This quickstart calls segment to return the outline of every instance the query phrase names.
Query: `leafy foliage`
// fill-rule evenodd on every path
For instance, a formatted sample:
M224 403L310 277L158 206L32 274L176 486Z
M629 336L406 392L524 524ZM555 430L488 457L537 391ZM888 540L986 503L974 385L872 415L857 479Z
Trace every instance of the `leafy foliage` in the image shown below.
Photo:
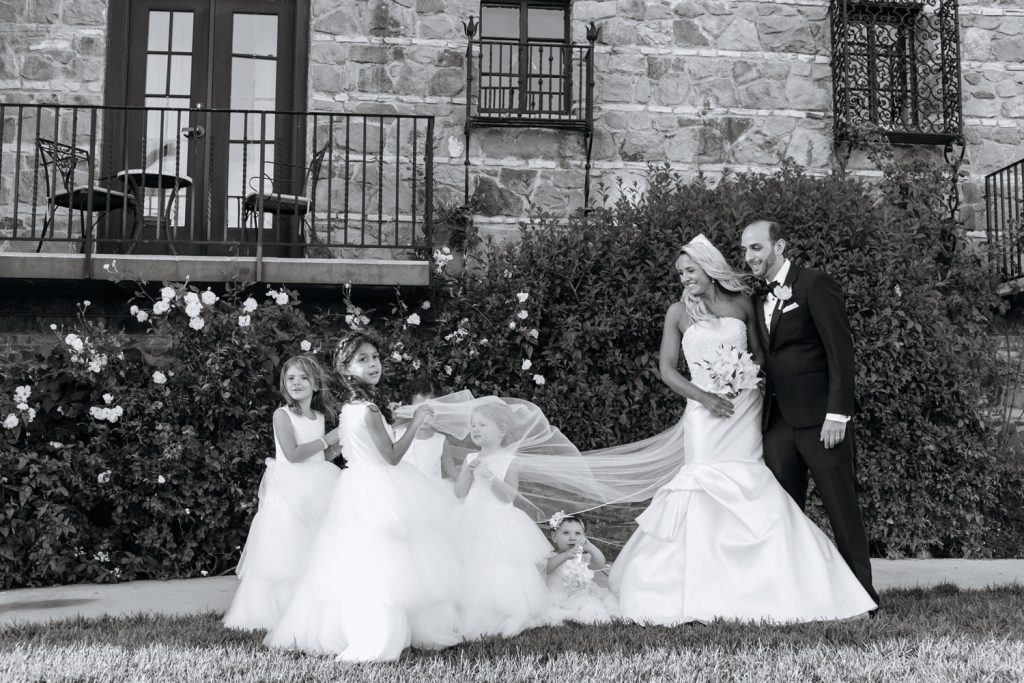
M259 303L241 286L215 296L187 284L165 285L158 297L141 292L132 313L147 336L127 335L88 318L85 303L75 330L55 330L57 344L30 362L0 367L0 556L6 565L2 587L220 573L233 567L253 512L263 458L272 453L271 413L278 404L277 373L284 358L305 350L328 352L340 327L373 327L381 338L388 394L402 402L412 379L431 378L439 388L516 396L535 402L582 450L632 442L666 429L679 419L685 404L660 382L657 358L664 312L680 294L672 266L681 244L702 231L740 265L739 231L753 219L771 216L790 229L790 257L834 275L844 287L858 358L858 469L865 520L876 554L992 557L1017 554L1024 538L1024 479L1018 452L998 449L989 406L1003 371L988 342L992 318L1001 306L989 273L944 204L949 177L930 165L897 165L879 147L875 159L886 175L873 184L841 176L815 177L790 164L771 175L739 174L714 184L703 178L687 181L663 168L652 168L646 192L627 192L612 205L565 222L541 216L522 227L518 240L479 243L471 226L463 234L468 252L435 251L436 278L421 300L370 305L343 291L344 315L304 315L294 291L273 290ZM631 531L631 512L604 519L603 538L622 539ZM823 522L822 509L812 505L810 515Z

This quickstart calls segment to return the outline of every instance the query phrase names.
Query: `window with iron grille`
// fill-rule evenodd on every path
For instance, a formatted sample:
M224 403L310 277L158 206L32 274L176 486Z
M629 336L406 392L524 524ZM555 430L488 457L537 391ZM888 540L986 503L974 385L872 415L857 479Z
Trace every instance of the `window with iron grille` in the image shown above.
M588 61L591 57L591 45L574 46L570 38L570 0L481 0L479 34L472 41L471 59L475 62L476 77L474 122L512 125L579 124L585 119L585 92Z
M849 140L858 129L871 128L884 132L893 143L949 144L961 140L960 64L957 0L831 0L832 60L836 142Z

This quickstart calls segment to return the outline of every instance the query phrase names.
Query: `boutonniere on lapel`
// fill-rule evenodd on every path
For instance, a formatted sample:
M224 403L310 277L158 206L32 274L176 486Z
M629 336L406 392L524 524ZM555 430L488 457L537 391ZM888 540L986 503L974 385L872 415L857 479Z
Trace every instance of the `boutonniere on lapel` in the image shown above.
M772 293L779 301L784 302L792 298L793 294L791 287L779 284L778 284L773 287Z

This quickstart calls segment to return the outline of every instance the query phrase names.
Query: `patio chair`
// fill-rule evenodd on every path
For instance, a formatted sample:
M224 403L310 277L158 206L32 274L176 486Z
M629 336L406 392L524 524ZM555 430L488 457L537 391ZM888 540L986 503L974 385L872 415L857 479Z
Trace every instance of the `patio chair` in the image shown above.
M47 199L47 211L36 252L40 252L46 239L47 230L53 231L58 207L79 212L82 234L82 252L86 247L86 237L110 211L129 209L135 212L136 204L135 197L129 194L97 185L91 157L87 150L44 138L37 138L36 144L43 166ZM87 172L87 184L75 185L75 174L79 164L84 164ZM86 227L86 216L89 211L93 212L95 219L91 226Z
M274 186L288 181L272 178L266 174L249 179L249 185L255 190L245 196L242 203L242 220L243 230L251 220L253 229L259 229L258 220L258 212L280 217L295 216L300 218L299 233L308 256L329 258L333 256L317 234L308 218L315 209L316 188L322 168L323 160L328 150L329 143L325 143L313 156L305 172L303 184L299 190L300 194L292 194L276 191L264 192L263 188L267 182ZM275 167L295 168L295 165L273 162ZM259 181L259 187L252 187L255 180Z

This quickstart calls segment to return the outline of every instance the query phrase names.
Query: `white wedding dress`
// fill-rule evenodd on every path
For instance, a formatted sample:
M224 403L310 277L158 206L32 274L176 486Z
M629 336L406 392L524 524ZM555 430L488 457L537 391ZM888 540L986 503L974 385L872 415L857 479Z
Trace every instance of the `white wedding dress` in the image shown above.
M762 461L761 396L757 389L743 391L734 401L734 415L718 419L697 401L689 401L677 429L686 462L676 476L656 493L649 507L636 521L639 526L612 566L609 584L618 597L623 618L664 625L695 621L707 622L717 618L793 622L842 619L859 615L876 607L827 536L804 515ZM699 365L723 345L747 350L746 323L734 318L719 318L690 325L681 343L695 385L708 386L707 370Z

